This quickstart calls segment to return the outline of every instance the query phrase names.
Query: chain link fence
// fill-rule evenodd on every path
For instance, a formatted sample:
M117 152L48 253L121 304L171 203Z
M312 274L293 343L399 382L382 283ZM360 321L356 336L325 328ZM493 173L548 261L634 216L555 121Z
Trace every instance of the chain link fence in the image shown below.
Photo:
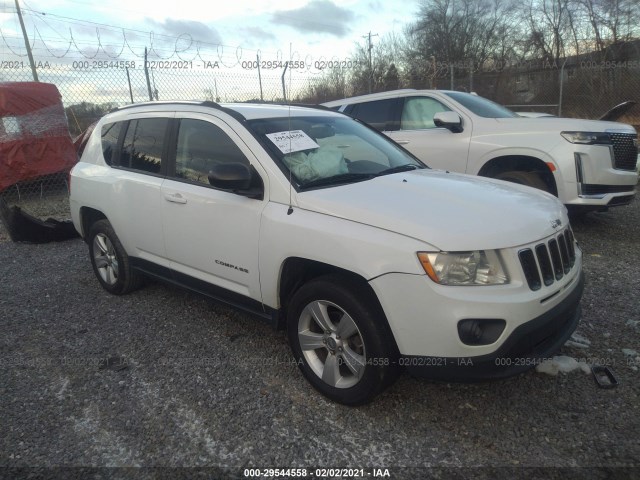
M267 71L258 73L256 68L243 72L220 71L220 67L194 69L191 62L173 61L158 61L148 62L156 68L143 69L144 62L134 61L95 61L86 59L68 63L56 63L52 61L38 61L38 81L55 84L61 93L71 137L75 140L92 124L109 111L123 105L145 101L182 100L207 100L217 102L239 102L250 101L283 102L296 92L302 91L317 75L309 77L294 73ZM0 192L0 201L3 205L3 218L12 218L61 221L70 219L68 196L67 171L58 174L41 176L17 183ZM0 70L0 82L18 82L33 81L31 70L27 62L17 61ZM16 117L4 117L0 128L18 133L20 128Z
M598 119L616 105L626 101L640 102L640 48L632 60L611 61L600 59L596 56L586 56L568 59L559 64L555 62L526 62L505 67L498 65L488 65L480 67L449 65L436 70L436 74L427 82L417 82L412 85L421 88L439 88L473 92L507 106L516 111L534 111L572 118ZM635 109L620 120L640 128L640 111Z
M76 137L108 111L127 104L152 100L208 100L218 102L242 102L246 101L319 103L346 96L365 94L368 89L359 88L350 83L350 72L340 66L323 70L303 62L295 62L294 68L285 68L286 62L239 62L230 68L213 61L156 60L152 61L115 59L97 60L82 57L77 60L54 58L35 59L40 82L54 83L61 93L72 138ZM534 61L503 65L495 63L476 65L466 60L439 63L435 60L420 72L401 72L374 83L373 91L401 88L430 88L472 91L518 111L534 111L563 116L596 119L615 105L627 100L640 101L640 40L630 44L623 60L612 61L593 55L584 55L567 59L560 64ZM17 206L39 219L54 218L60 220L69 218L66 171L14 185L0 193L0 198L10 207ZM0 71L0 82L32 81L31 68L24 57L3 62ZM619 120L640 128L640 111L637 107Z

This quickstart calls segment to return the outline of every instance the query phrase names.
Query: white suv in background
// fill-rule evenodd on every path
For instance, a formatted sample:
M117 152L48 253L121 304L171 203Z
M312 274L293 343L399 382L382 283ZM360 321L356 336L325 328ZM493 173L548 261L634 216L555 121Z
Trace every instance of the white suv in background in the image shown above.
M438 379L463 379L507 376L530 368L540 359L556 351L578 326L583 281L581 252L575 243L564 206L553 196L524 186L429 169L382 134L345 115L323 109L270 105L159 102L124 107L103 117L88 140L81 159L71 173L71 209L74 225L88 244L93 269L101 285L112 294L125 294L142 285L143 275L163 280L241 309L286 329L293 354L308 382L331 399L350 405L366 402L392 382L402 368Z
M433 168L495 178L531 186L554 194L573 211L603 210L608 207L628 204L634 198L638 175L636 168L638 157L637 133L633 127L621 123L549 117L525 118L491 101L474 94L441 90L398 90L327 102L323 105L362 120L387 135Z

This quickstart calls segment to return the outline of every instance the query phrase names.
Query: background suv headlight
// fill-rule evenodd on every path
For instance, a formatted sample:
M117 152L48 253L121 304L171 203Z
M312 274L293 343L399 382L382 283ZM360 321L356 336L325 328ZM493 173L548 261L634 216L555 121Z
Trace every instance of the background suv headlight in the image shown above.
M418 252L418 257L426 273L434 282L444 285L489 285L504 284L509 281L496 250L486 251L452 252Z
M609 134L604 132L586 132L566 131L561 133L562 137L571 143L578 144L586 144L591 145L595 144L602 145L611 145L611 139Z

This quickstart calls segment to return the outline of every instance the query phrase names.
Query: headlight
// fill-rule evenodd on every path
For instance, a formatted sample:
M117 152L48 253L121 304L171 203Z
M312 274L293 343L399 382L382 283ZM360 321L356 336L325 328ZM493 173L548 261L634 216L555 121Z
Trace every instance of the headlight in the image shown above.
M500 259L495 251L450 252L440 252L434 253L418 252L418 257L426 273L434 282L444 285L489 285L504 284L508 282L508 278L502 266Z
M604 132L583 132L567 131L565 132L560 132L563 138L571 143L578 144L586 144L591 145L595 144L604 145L611 145L611 139L609 134Z

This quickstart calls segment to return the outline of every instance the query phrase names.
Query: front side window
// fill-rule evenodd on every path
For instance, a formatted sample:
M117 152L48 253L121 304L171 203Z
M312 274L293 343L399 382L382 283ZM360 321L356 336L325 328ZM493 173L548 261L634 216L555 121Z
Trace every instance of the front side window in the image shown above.
M151 173L158 174L161 172L161 168L163 145L166 134L168 119L164 118L150 118L146 119L139 119L130 121L125 138L120 159L120 166Z
M435 114L440 112L451 111L448 107L444 105L440 102L430 97L410 97L405 99L404 105L401 118L401 130L418 130L436 128L433 119Z
M286 175L291 175L295 185L302 189L351 183L370 179L382 175L425 167L424 165L386 137L347 117L307 116L303 117L258 119L249 121L249 126L276 160Z
M176 177L193 182L209 185L208 176L213 166L221 164L236 163L241 163L249 166L249 162L235 143L225 132L215 125L206 121L190 119L182 119L180 123L176 156Z

